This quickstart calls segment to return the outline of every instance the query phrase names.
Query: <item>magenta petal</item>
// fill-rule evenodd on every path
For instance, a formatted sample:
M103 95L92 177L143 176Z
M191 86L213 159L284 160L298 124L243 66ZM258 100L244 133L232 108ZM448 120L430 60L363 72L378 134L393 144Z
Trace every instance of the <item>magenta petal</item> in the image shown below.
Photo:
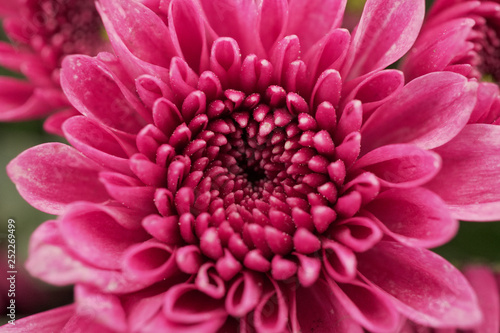
M274 43L282 37L288 17L288 2L285 0L261 0L259 6L259 19L258 26L260 35L260 39L265 50L269 53Z
M369 151L384 145L398 143L411 143L425 149L435 148L447 142L459 133L468 121L476 100L477 83L468 81L464 76L449 72L438 72L428 74L413 80L404 87L399 94L375 111L371 117L362 127L362 153L365 154Z
M311 333L320 332L360 333L364 332L361 326L354 321L346 312L343 306L335 296L327 283L323 280L318 280L314 285L308 288L299 287L291 305L291 324L295 332Z
M62 128L63 123L71 117L81 115L78 111L71 107L61 110L47 117L47 118L44 122L43 127L46 132L63 137L64 135Z
M174 45L178 48L178 53L182 55L184 59L195 72L199 73L208 68L209 51L208 49L204 24L199 7L191 0L174 0L170 2L168 19L170 31Z
M263 295L254 312L254 322L257 332L262 333L268 333L283 332L286 326L288 319L288 307L282 291L279 286L274 280L270 280L272 283L273 289Z
M204 293L198 290L196 286L192 284L184 283L186 284L179 284L171 288L166 292L164 300L163 313L169 321L182 324L192 324L210 321L219 318L228 316L224 308L224 301L222 300L215 299Z
M216 299L222 299L226 294L226 290L224 281L217 272L213 263L208 262L202 265L199 270L195 280L195 284L200 291Z
M120 225L113 214L112 210L105 210L100 206L88 203L73 203L68 209L62 217L60 223L61 233L69 247L77 253L80 257L98 267L109 269L117 269L121 267L121 259L123 254L129 247L146 239L145 233L140 230L129 230ZM76 244L85 244L85 246L76 246Z
M61 214L67 204L75 201L84 200L94 202L103 202L110 198L104 187L98 180L98 174L101 169L93 162L82 155L72 147L59 143L47 143L32 148L22 153L8 164L7 171L9 176L15 184L22 197L36 208L50 214Z
M399 323L399 314L389 300L378 291L372 287L358 281L354 280L346 284L338 284L327 276L326 280L334 295L338 300L349 315L366 329L377 332L393 332Z
M136 179L119 173L105 172L100 172L99 178L106 188L107 191L111 197L119 202L126 207L136 209L147 213L157 211L154 202L154 195L156 190L154 187L144 186L141 182Z
M291 0L289 3L289 13L288 22L286 30L286 35L294 34L298 36L304 49L307 50L324 36L331 32L333 28L338 28L341 24L347 0Z
M159 16L154 13L145 6L136 1L117 0L101 0L102 9L106 14L105 24L113 26L115 34L127 47L135 56L144 61L152 64L168 68L171 58L176 55L168 29ZM111 42L114 42L112 37Z
M75 313L75 304L65 306L19 319L15 319L15 325L7 324L1 327L0 328L0 332L5 333L29 333L34 332L45 333L60 332Z
M462 52L466 47L467 39L475 22L471 19L456 19L445 23L427 31L421 35L402 66L404 72L408 81L431 72L442 71L452 62L453 58Z
M86 116L114 129L128 133L136 134L143 126L144 122L133 106L129 103L109 71L105 68L105 64L96 59L86 56L76 55L67 57L63 62L61 73L61 85L68 98L75 108ZM109 96L115 97L110 100Z
M122 269L131 279L140 280L146 283L152 283L163 280L178 272L176 262L176 256L174 251L168 246L162 243L155 241L144 242L130 247L124 254L122 261Z
M421 149L413 145L399 144L388 145L377 148L371 151L356 161L352 168L353 171L360 169L373 173L378 178L381 185L389 187L406 188L414 187L424 184L434 177L439 171L441 167L441 159L439 155L435 153Z
M381 240L383 236L382 232L373 220L363 217L354 217L341 222L331 231L331 236L354 251L359 252L363 252L374 246L377 242Z
M500 331L500 314L499 289L494 274L489 268L481 266L468 266L462 271L474 289L478 297L479 303L483 316L483 320L479 326L474 327L474 332L480 333L495 333Z
M104 326L113 331L123 332L127 330L126 315L122 305L118 296L100 292L90 287L83 285L77 285L75 288L75 292L76 314L84 317L88 317L93 322ZM69 327L65 327L66 330Z
M351 46L349 60L343 70L348 71L350 68L348 79L353 78L387 66L391 64L403 56L410 48L415 41L423 21L425 9L425 1L368 0L365 5L360 22L354 34ZM347 75L342 71L343 76Z
M400 242L407 245L421 247L435 247L443 244L449 241L455 235L458 230L458 221L452 217L446 205L441 198L434 193L426 189L417 187L409 189L392 189L382 193L364 208L375 215L375 221L380 221L379 226L385 233L396 239Z
M500 219L500 178L498 174L498 167L500 163L500 127L492 125L473 124L467 126L450 142L434 150L443 158L443 167L436 177L426 186L438 194L448 205L457 219L476 221L494 221Z
M336 281L343 282L349 282L355 278L357 267L356 255L348 248L337 242L330 240L324 240L322 246L322 256L324 268L327 274Z
M481 319L481 314L474 291L461 273L449 263L437 255L427 250L409 247L390 242L381 242L371 250L358 255L358 270L369 281L391 295L392 301L402 313L415 322L436 327L468 327L479 323Z
M254 309L260 299L263 290L262 286L262 282L258 275L248 271L244 271L242 276L235 280L229 288L225 301L225 307L227 312L234 317L242 317Z

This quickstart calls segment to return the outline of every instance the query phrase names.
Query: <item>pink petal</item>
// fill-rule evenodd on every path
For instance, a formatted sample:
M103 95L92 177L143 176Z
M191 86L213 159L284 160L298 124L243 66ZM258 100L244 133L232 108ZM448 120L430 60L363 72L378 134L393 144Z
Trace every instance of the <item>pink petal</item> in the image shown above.
M217 35L221 37L232 37L237 41L242 50L242 55L255 54L259 56L263 56L264 52L261 45L257 40L259 36L255 33L257 29L258 10L255 1L244 1L236 2L229 0L211 1L213 0L200 0L207 18L208 22ZM232 19L228 20L229 16Z
M173 42L177 49L179 54L183 55L183 58L196 73L200 73L204 70L208 68L208 58L209 60L207 41L204 25L200 11L197 5L191 0L174 0L170 2L169 13L169 27Z
M370 172L376 175L382 186L402 188L409 188L421 185L427 182L435 176L439 171L441 167L441 159L438 154L421 149L413 145L401 144L388 145L377 148L371 151L356 161L352 168L353 171L360 169Z
M259 19L258 26L260 35L260 39L266 52L269 52L273 46L275 42L283 37L285 28L288 18L288 2L285 0L261 0L259 6Z
M480 325L476 326L473 331L477 333L495 333L500 331L500 312L499 289L494 274L489 268L481 266L468 266L462 271L474 289L478 297L480 307L483 315L483 319Z
M193 324L212 321L218 318L225 318L227 314L224 308L224 301L222 300L215 299L198 290L195 285L186 283L177 285L171 288L166 292L164 300L163 313L168 320L180 324Z
M452 62L453 58L461 54L466 47L467 39L475 22L471 19L459 19L452 20L427 31L421 35L402 66L402 69L405 73L407 81L431 72L441 71Z
M98 173L102 170L96 164L71 147L60 143L47 143L32 148L22 153L9 163L7 170L9 176L15 184L22 197L36 208L50 214L61 214L67 205L72 202L82 200L94 202L103 202L110 198L105 189L98 179Z
M165 25L159 16L143 5L136 1L116 0L100 0L102 11L106 14L103 20L106 26L112 25L115 34L135 56L144 61L152 64L168 68L171 58L177 54L170 38L169 30ZM114 38L110 38L112 43Z
M363 217L354 217L338 223L331 233L331 236L338 241L357 252L364 252L372 247L381 240L383 236L382 232L373 220Z
M358 281L354 280L346 284L338 284L327 276L326 280L333 294L349 315L357 322L370 331L381 332L393 332L399 323L399 314L389 300L378 291L372 287Z
M274 280L270 280L272 283L272 289L263 295L254 312L254 322L256 330L260 333L271 333L284 331L288 320L288 308L283 293L278 285Z
M231 315L235 317L242 317L254 309L260 299L263 290L262 286L262 282L258 275L249 271L244 271L241 276L233 282L227 293L225 304L226 311Z
M75 299L77 316L79 314L90 319L94 323L102 325L113 331L123 332L127 330L126 314L118 296L110 294L102 293L90 287L82 285L77 285L75 288ZM68 324L64 329L69 329Z
M14 320L15 325L7 324L1 327L0 328L0 332L5 333L27 333L34 332L45 333L60 332L75 313L75 304L68 305L19 319Z
M326 272L333 280L341 282L348 282L354 279L356 272L356 267L357 263L355 254L348 248L337 242L330 240L324 240L322 246L322 256L324 268Z
M425 149L435 148L447 142L457 135L467 122L476 100L477 83L468 81L461 75L449 72L439 72L428 74L413 80L404 87L399 94L375 111L362 128L362 141L361 145L363 154L380 146L396 143L411 143Z
M318 280L314 285L308 288L298 288L291 304L291 324L295 332L312 333L321 332L363 333L363 329L347 314L343 306L333 294L328 284L323 280Z
M127 249L123 256L122 265L123 270L131 279L140 280L147 283L154 283L165 279L173 275L178 272L175 260L175 252L168 246L162 243L154 241L147 242L135 245Z
M120 218L123 214L112 216L120 212L107 209L106 211L100 206L87 203L73 203L68 209L62 217L60 223L61 233L67 244L78 256L98 267L108 269L117 269L121 267L121 259L125 251L131 246L146 239L145 233L140 230L133 230L127 229L120 225L123 221L118 222L115 218ZM74 244L83 244L86 246L74 246Z
M474 292L462 274L449 263L437 255L427 250L409 247L390 242L381 242L371 250L357 255L359 272L369 281L391 295L392 302L402 313L415 322L436 327L461 327L474 325L480 323L481 315Z
M391 64L403 56L410 48L416 39L424 18L425 8L425 1L368 0L365 5L362 16L353 37L353 41L351 45L349 60L341 73L343 77L347 76L345 72L349 71L348 79L354 78L378 69L383 68Z
M286 35L294 34L298 36L302 45L304 50L309 50L311 46L320 40L321 38L340 26L343 16L347 0L291 0L289 3L289 14L288 23L286 29Z
M200 291L216 299L223 298L226 294L226 290L224 281L217 272L213 263L208 262L202 265L199 270L195 280L195 284Z
M135 134L143 127L144 121L137 113L134 107L129 103L107 68L106 69L104 64L95 58L80 55L66 57L63 63L61 71L61 85L68 98L75 108L87 117L112 128L129 133ZM113 96L112 100L108 96Z
M57 135L62 137L64 134L62 128L63 123L71 117L81 115L78 111L71 107L61 110L49 116L44 122L43 127L45 131L51 134Z
M425 247L435 247L443 244L451 240L458 230L458 221L453 219L446 205L439 196L428 190L419 187L408 189L391 189L382 193L364 208L376 216L375 221L379 222L379 226L384 232L402 243L410 246Z
M447 203L455 218L463 220L480 221L494 221L500 219L500 178L497 172L500 161L500 129L497 125L473 124L465 127L452 141L434 150L443 158L443 166L440 173L426 186L435 192Z

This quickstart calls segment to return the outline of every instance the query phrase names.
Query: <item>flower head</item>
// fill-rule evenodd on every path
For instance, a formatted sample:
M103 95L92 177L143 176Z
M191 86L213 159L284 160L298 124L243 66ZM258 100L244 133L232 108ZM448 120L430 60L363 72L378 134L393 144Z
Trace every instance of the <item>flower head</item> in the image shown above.
M1 42L0 47L0 65L25 76L27 81L6 77L2 77L0 81L1 92L0 99L0 121L14 121L31 119L47 115L57 109L66 108L70 106L60 88L59 76L62 59L68 54L83 54L94 55L109 48L102 32L102 24L93 1L85 0L81 1L71 0L13 0L0 3L0 16L3 20L5 32L12 41L12 44ZM63 119L54 119L46 125L50 131L58 132L57 123L61 123ZM65 118L76 113L67 111L58 116Z
M76 55L63 60L61 82L67 98L82 115L67 119L62 130L72 146L56 143L42 145L20 154L7 169L24 198L37 208L60 217L45 223L33 234L28 265L32 274L54 284L76 284L76 318L90 308L94 324L116 331L177 332L257 331L262 332L348 330L390 332L398 328L401 314L426 325L468 327L481 319L473 289L452 265L426 249L446 242L456 233L458 218L483 221L499 218L500 199L498 169L499 130L493 125L466 125L476 102L477 84L456 73L444 72L426 74L405 85L401 71L383 69L397 60L412 46L423 19L424 1L368 1L355 34L339 28L345 1L208 1L174 0L169 3L101 0L97 5L116 55L101 53L95 57Z

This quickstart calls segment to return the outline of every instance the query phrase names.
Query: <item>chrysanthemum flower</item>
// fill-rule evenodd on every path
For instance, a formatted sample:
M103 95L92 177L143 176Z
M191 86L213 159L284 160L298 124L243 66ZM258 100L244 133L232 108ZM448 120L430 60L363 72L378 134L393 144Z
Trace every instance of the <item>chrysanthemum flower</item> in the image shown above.
M28 80L21 80L8 77L0 77L0 121L15 121L32 119L48 115L55 110L68 109L70 105L60 88L60 70L62 58L69 54L80 54L95 55L110 48L102 33L103 27L93 1L89 0L1 0L0 5L0 17L3 21L6 34L12 40L13 44L0 42L0 65L25 76ZM47 123L47 130L58 133L61 121L74 113L69 110L61 112Z
M500 78L500 5L499 1L437 0L433 5L423 26L419 37L402 65L407 80L432 72L445 70L459 73L473 79L480 80L478 91L478 101L468 123L489 123L500 124L500 91L498 85Z
M97 5L116 55L101 53L97 57L71 56L63 61L61 83L70 102L82 115L69 118L62 127L71 146L58 143L44 144L25 151L10 164L7 171L23 197L36 208L59 217L42 225L33 235L27 266L33 275L55 285L76 284L76 305L54 311L61 316L43 314L18 324L86 330L148 332L362 332L394 332L405 317L423 325L469 327L482 319L476 297L467 280L448 262L426 249L445 243L457 232L457 219L486 221L500 218L499 129L492 125L466 125L476 102L477 83L452 72L429 73L405 84L401 71L384 69L411 48L424 17L424 1L369 0L353 37L340 27L345 1L203 1L183 0L139 2L102 0Z
M493 271L489 267L482 265L472 265L466 267L463 272L466 277L469 281L476 292L483 315L483 319L479 325L474 327L467 331L473 333L497 333L500 329L500 288L499 290L500 275ZM421 333L432 332L431 328L408 322L402 328L399 333ZM446 333L464 332L458 328L450 327L445 330Z

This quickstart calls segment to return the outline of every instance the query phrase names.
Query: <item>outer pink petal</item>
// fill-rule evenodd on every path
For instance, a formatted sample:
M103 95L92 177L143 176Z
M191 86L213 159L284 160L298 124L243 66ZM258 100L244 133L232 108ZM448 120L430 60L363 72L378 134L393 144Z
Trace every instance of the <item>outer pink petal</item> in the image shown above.
M61 236L57 221L48 221L36 229L31 238L29 258L25 264L30 274L48 283L59 286L80 283L84 283L95 286L105 292L129 292L142 289L147 285L141 282L126 280L121 272L98 269L83 262L70 253Z
M362 137L361 149L363 154L377 147L395 143L411 143L425 149L435 148L444 144L458 134L468 121L476 100L477 83L468 81L464 76L449 72L439 72L425 75L412 81L405 86L400 93L374 112L372 116L361 129Z
M32 148L22 153L7 165L7 172L23 198L36 208L50 214L61 214L68 203L83 200L94 202L103 202L110 198L104 187L98 180L98 173L102 170L96 164L82 155L72 147L59 143L47 143Z
M349 57L350 61L346 63L342 76L351 79L381 68L388 66L403 56L410 48L415 41L423 21L425 9L425 1L421 0L406 0L402 1L390 0L368 0L365 5L360 22L354 34ZM345 74L349 71L349 76Z
M421 185L433 178L439 172L441 165L441 159L438 154L421 149L413 145L399 144L394 145L388 145L377 148L360 158L353 166L352 171L360 169L370 172L377 176L382 186L393 187L413 187Z
M109 209L103 209L102 206L82 202L70 205L65 213L61 218L60 223L61 234L70 249L80 257L95 266L106 269L117 269L121 267L122 257L127 249L133 245L143 241L147 238L146 233L139 229L127 229L119 224L124 222L117 220L124 215Z
M260 40L265 50L268 54L274 44L284 36L284 29L287 23L288 17L288 0L261 0L259 4L259 20L258 25L260 36Z
M500 177L499 173L500 157L500 130L499 126L480 124L472 124L466 126L452 141L434 150L443 158L443 166L440 173L430 182L426 186L441 196L448 205L456 218L464 220L479 221L492 221L500 219Z
M459 19L450 21L422 34L408 55L402 67L408 81L428 73L444 70L447 65L449 65L453 58L463 53L466 48L467 38L475 22L470 19Z
M327 332L358 333L362 333L363 329L347 314L343 306L333 294L329 286L325 281L320 279L312 286L308 288L297 288L296 295L292 298L290 318L294 331L306 333Z
M47 333L60 332L66 324L75 313L75 304L65 306L20 319L16 319L15 325L10 324L6 324L0 327L0 332L3 333L34 333L32 332Z
M474 289L478 297L480 307L483 315L483 319L480 325L474 328L473 332L478 333L496 333L500 331L500 292L494 275L490 268L479 266L469 266L464 269L463 272L465 276L469 281Z
M111 74L104 63L95 58L80 55L66 57L62 64L61 77L61 85L69 100L76 109L86 116L114 129L128 133L136 134L144 125L144 121L133 106L129 103Z
M339 27L342 21L345 7L347 0L289 0L289 17L285 35L296 34L299 38L304 50L309 50L311 46L322 38L334 29Z
M392 242L380 242L372 250L358 254L358 264L359 272L369 281L391 295L392 301L402 313L412 320L420 324L438 327L468 327L479 323L481 319L481 314L474 291L461 273L449 263L437 255L427 250L408 247Z
M404 244L420 247L435 247L443 244L449 241L455 235L458 230L459 225L457 220L453 219L446 205L439 196L430 191L420 187L409 189L393 189L383 192L374 200L367 205L366 209L375 215L375 221L380 221L379 226L384 232Z
M177 54L173 45L168 29L159 16L143 5L136 1L120 0L100 0L101 8L106 14L106 20L105 24L112 25L117 36L135 56L142 60L152 64L168 68L171 58Z

